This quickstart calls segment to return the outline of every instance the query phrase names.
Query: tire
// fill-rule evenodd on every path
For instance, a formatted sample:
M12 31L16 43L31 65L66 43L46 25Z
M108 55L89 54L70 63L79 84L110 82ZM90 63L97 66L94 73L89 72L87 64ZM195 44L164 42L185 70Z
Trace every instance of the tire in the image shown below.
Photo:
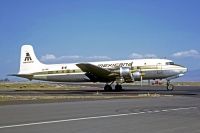
M170 91L174 90L174 86L172 84L168 84L167 86L167 90Z
M106 85L105 84L104 91L112 91L112 87L110 85Z
M116 85L115 87L115 91L122 91L122 86L120 85Z

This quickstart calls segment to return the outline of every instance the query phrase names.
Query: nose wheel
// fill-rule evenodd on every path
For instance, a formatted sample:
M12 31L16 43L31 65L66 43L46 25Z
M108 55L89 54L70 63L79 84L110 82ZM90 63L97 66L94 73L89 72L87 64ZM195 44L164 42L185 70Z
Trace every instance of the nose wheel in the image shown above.
M167 90L170 91L174 90L174 85L171 84L170 81L167 81Z

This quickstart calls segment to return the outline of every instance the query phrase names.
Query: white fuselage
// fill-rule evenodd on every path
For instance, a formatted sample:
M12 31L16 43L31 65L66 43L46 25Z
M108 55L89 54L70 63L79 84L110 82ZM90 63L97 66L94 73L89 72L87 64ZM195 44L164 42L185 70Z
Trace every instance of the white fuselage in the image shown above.
M141 70L143 74L143 79L157 79L176 78L182 76L187 70L188 69L184 67L179 65L174 64L171 60L163 59L136 59L132 60L124 60L114 61L94 62L89 62L89 63L105 69L113 69L117 67L128 67L132 69L134 75L134 70ZM73 63L69 64L55 64L49 65L43 64L37 69L33 72L31 74L33 75L32 79L41 80L51 81L64 82L85 82L90 81L90 80L80 68L76 66L76 63ZM140 80L140 77L135 76L135 80ZM31 73L26 73L29 74Z

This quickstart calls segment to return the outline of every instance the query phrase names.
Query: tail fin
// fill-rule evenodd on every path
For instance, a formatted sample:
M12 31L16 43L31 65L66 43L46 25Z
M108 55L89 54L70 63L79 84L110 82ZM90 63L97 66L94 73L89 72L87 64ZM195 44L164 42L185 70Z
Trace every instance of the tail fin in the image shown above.
M32 74L30 73L41 71L43 65L44 67L44 64L40 63L40 62L35 55L33 48L31 45L24 45L21 47L21 51L20 66L20 70L18 74Z

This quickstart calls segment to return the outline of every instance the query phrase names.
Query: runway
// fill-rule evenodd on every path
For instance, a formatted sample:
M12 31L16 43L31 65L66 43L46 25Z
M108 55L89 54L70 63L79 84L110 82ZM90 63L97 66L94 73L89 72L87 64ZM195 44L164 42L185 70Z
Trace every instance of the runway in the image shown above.
M198 87L196 88L185 87L177 89L178 93L193 94L197 95L180 95L142 98L124 99L101 100L87 101L65 102L52 103L34 104L24 104L0 106L0 133L34 133L38 132L59 133L108 133L108 132L123 133L137 132L144 133L172 133L183 132L200 133L200 102L199 91ZM133 93L133 90L127 90ZM148 91L146 89L144 87L144 91ZM164 92L162 89L160 92ZM124 91L119 93L125 93ZM135 92L139 93L138 91Z
M26 96L49 95L69 95L73 96L72 95L78 96L76 95L92 95L97 93L103 95L129 95L148 94L170 95L179 96L185 96L200 97L200 86L176 86L174 90L172 91L167 91L165 86L143 86L125 85L123 87L124 90L119 92L115 92L114 90L109 92L105 92L103 89L103 85L99 84L83 84L85 85L80 85L82 86L81 89L75 90L37 90L39 89L33 90L11 90L1 89L0 92L1 95L19 95ZM76 84L73 84L73 86L76 86Z

